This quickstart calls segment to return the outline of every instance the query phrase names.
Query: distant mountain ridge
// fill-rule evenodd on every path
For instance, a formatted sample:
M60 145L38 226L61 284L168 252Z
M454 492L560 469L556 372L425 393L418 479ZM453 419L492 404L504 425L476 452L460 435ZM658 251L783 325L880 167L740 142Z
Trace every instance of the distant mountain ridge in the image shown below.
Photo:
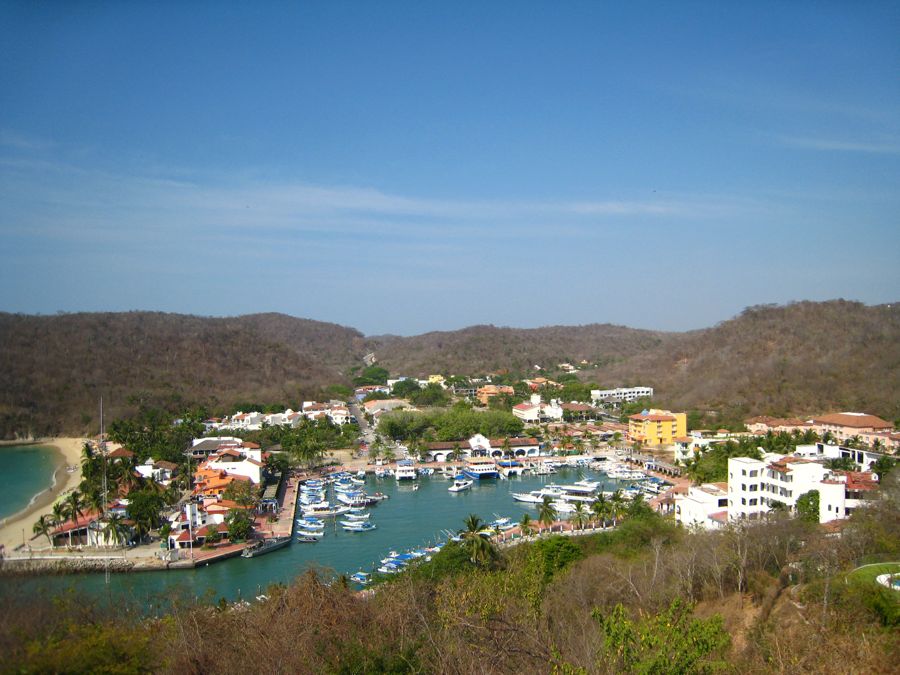
M0 435L79 433L97 428L97 403L102 393L109 416L127 414L140 401L201 404L224 409L239 403L294 403L320 394L329 384L350 384L352 370L369 351L394 374L421 376L433 373L473 375L501 369L533 373L535 365L551 369L563 361L597 364L579 376L608 386L642 383L656 388L658 402L681 409L728 408L741 414L807 412L813 410L858 409L890 417L900 415L900 307L836 301L753 307L715 327L682 333L651 331L606 324L525 329L479 326L407 337L387 335L369 338L353 328L275 313L216 318L153 312L79 313L44 316L0 314Z

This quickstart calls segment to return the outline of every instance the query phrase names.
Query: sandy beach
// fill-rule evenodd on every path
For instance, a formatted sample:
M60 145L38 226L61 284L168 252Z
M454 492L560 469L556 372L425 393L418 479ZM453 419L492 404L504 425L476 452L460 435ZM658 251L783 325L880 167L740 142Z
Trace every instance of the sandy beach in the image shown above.
M51 438L40 440L39 445L55 448L59 455L59 461L55 470L53 487L42 492L27 508L0 521L0 543L7 551L11 551L17 546L21 546L23 542L23 530L26 544L31 544L37 548L43 548L47 546L46 538L33 541L34 535L32 531L33 524L42 515L49 515L52 511L52 506L60 495L64 494L77 487L81 480L81 472L80 463L82 447L86 439L80 438ZM66 469L66 465L78 467L70 474ZM0 446L0 452L4 451Z

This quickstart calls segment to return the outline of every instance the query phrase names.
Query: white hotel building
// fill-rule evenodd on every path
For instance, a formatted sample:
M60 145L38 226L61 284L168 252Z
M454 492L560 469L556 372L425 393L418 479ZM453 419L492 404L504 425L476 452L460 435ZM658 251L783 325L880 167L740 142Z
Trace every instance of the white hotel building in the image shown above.
M618 402L630 402L642 398L652 398L654 389L651 387L631 387L629 388L619 388L607 390L591 390L591 397L594 402L608 400Z

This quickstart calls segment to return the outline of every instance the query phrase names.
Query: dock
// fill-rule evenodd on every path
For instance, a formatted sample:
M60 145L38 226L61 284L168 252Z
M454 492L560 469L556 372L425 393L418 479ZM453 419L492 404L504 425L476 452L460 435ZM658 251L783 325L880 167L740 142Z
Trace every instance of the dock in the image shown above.
M292 475L285 479L278 502L278 509L275 515L275 520L270 522L269 518L265 516L257 518L256 526L257 532L267 539L274 538L288 537L293 536L300 481L298 477Z

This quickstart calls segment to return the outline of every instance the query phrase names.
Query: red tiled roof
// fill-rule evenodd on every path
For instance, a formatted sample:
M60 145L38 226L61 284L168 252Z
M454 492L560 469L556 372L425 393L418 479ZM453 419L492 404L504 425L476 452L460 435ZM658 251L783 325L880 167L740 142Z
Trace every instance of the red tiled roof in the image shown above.
M637 421L644 421L659 422L668 421L673 422L677 420L674 416L664 415L636 414L630 416L629 419L633 419Z
M831 484L845 484L847 490L864 491L877 490L880 484L874 478L873 474L869 472L841 471L833 471L835 475L846 476L846 482L832 479L827 479L821 482Z
M845 413L834 413L813 419L819 424L843 426L855 428L864 428L885 429L889 430L893 428L893 424L873 415L864 414L860 415Z
M134 453L126 448L120 447L113 451L108 454L108 458L114 459L117 458L129 458L134 457Z
M511 447L531 445L538 445L538 442L536 438L511 438L508 439ZM489 439L492 449L501 448L506 439Z

